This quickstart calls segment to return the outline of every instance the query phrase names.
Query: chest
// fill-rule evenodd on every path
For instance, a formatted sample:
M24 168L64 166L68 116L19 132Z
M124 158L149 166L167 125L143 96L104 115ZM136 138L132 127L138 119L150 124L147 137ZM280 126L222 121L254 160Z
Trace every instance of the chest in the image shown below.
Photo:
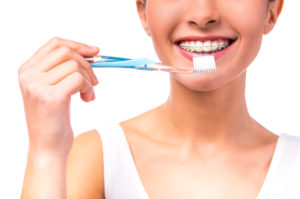
M244 176L243 176L234 172L211 168L207 169L200 168L197 170L194 168L189 169L188 167L184 168L178 168L171 167L167 168L162 168L157 170L152 168L148 169L143 168L143 171L139 171L140 178L145 189L150 199L182 199L186 198L193 199L205 198L216 199L229 199L238 198L251 199L256 198L262 186L265 175L251 174L254 172L244 173Z
M205 161L187 157L183 158L181 154L163 151L157 151L152 149L147 151L147 147L139 148L137 144L136 146L132 148L132 153L135 160L135 164L142 183L150 199L182 199L186 198L193 199L205 198L214 199L233 199L237 198L250 199L256 198L264 182L271 160L272 154L265 154L264 157L256 157L253 154L253 158L243 158L243 154L229 158L220 156L215 158L208 159Z

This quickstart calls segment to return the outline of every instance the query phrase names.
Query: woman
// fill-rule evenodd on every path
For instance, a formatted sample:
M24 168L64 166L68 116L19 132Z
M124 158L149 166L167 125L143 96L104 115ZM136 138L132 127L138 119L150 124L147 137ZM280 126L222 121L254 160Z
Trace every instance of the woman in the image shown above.
M192 67L192 57L202 53L215 55L218 72L197 75L171 74L171 86L169 98L163 105L122 123L87 132L74 139L70 121L70 99L72 94L79 92L83 101L90 101L95 99L93 88L98 82L89 64L85 61L83 57L97 55L100 49L76 42L57 38L51 40L37 51L19 70L19 79L24 101L30 143L27 167L24 179L22 198L111 198L115 199L202 198L299 198L300 194L296 187L300 182L300 139L283 134L279 137L262 126L249 115L245 99L245 91L246 69L256 56L259 50L263 35L269 33L275 25L282 6L283 0L245 0L241 1L203 0L136 0L138 12L146 32L151 37L158 56L162 62L168 65ZM212 44L218 45L218 52L211 51Z

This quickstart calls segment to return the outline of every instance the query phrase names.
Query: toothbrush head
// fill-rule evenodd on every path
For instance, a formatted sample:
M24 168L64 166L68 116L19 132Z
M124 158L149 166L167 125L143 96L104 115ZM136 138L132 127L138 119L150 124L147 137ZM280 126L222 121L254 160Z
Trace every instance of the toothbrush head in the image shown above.
M194 57L193 60L193 67L194 65L193 72L194 74L207 73L212 72L216 72L217 70L217 69L214 56L200 56L198 57Z

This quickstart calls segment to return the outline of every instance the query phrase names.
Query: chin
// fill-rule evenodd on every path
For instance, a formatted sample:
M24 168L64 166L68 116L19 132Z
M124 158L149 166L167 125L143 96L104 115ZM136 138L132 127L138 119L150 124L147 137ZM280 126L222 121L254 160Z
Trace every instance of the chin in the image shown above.
M173 74L172 76L171 74L172 81L175 81L185 87L191 90L195 91L199 91L199 92L203 91L203 92L207 91L211 91L215 90L219 88L223 85L221 80L215 76L211 74L190 75L182 74Z
M175 74L171 75L171 81L176 81L171 83L173 83L178 84L193 91L202 92L214 91L236 80L243 79L245 79L244 78L246 74L246 70L243 71L234 75L233 74L223 73L220 69L219 71L211 73L205 73L197 75L189 74Z

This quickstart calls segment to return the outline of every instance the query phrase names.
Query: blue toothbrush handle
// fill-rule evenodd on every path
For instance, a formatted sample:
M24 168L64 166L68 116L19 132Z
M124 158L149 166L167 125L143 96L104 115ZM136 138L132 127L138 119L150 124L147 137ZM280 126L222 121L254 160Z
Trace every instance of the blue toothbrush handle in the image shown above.
M92 67L97 68L130 68L142 70L153 70L146 67L149 64L155 64L155 62L145 58L140 58L138 59L131 59L119 61L100 61L92 63L91 64ZM140 67L141 66L146 66L144 67ZM137 67L138 65L139 67Z

